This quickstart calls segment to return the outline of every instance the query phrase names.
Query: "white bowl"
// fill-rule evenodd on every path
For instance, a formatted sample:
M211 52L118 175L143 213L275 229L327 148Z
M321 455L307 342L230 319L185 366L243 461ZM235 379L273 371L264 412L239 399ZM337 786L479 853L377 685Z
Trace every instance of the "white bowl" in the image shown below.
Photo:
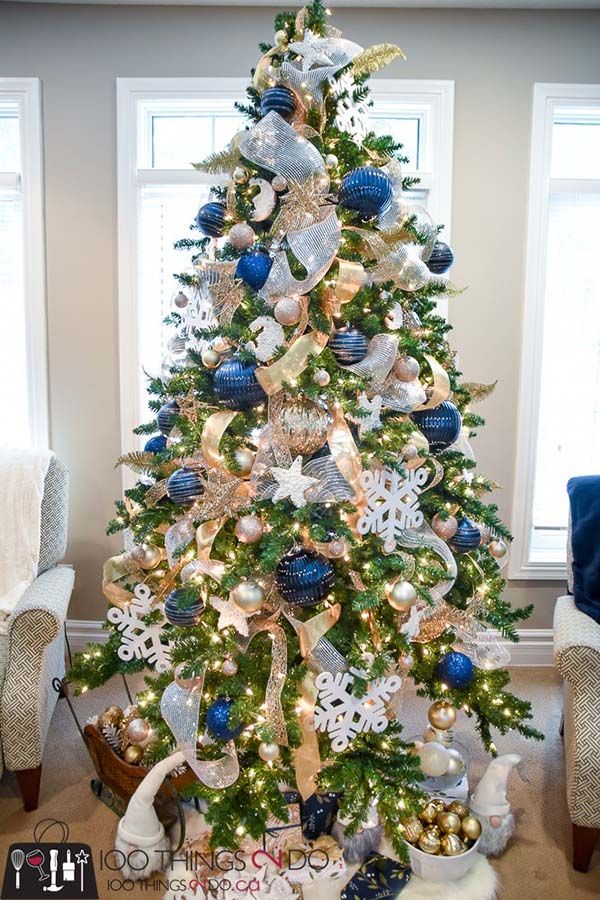
M408 845L411 867L415 875L426 881L440 883L457 880L465 875L474 865L477 860L479 839L467 852L454 856L444 856L427 854L409 843Z

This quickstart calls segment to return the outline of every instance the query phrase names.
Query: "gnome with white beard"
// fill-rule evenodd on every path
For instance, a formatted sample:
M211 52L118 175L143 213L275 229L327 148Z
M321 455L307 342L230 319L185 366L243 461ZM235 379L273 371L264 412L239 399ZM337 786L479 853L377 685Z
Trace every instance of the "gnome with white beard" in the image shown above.
M507 754L492 760L470 799L470 809L481 821L482 831L477 851L488 856L497 856L502 853L515 830L515 822L506 795L508 778L513 768L521 765L521 757L515 754ZM523 771L519 769L522 780L526 780Z

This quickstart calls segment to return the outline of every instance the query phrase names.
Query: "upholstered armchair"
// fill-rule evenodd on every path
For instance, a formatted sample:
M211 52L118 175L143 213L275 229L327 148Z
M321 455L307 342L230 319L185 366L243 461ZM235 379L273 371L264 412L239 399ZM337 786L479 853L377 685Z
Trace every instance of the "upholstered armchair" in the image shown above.
M74 573L71 567L58 565L66 552L68 504L68 470L54 455L50 461L45 479L41 510L40 547L38 576L24 593L10 617L6 635L0 635L0 777L4 768L16 772L26 811L37 809L40 785L44 747L51 719L58 696L55 686L65 673L65 648L64 625L74 582Z

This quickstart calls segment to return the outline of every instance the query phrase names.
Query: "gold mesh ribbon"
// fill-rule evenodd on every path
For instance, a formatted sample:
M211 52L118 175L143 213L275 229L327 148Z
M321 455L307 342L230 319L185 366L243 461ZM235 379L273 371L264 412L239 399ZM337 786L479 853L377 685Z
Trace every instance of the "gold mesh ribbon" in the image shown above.
M110 558L104 563L103 570L102 591L107 600L113 605L122 608L130 601L133 596L132 592L121 586L115 583L131 573L131 568L126 562L127 553L123 553Z
M237 414L237 411L220 411L209 416L204 425L201 438L201 444L202 454L206 465L213 467L218 467L223 463L219 451L219 445L224 433Z
M280 611L279 609L272 617L252 620L249 626L249 638L243 642L242 649L246 652L253 638L260 632L266 631L272 636L272 650L271 669L265 693L265 716L267 723L272 730L277 744L287 746L288 739L281 699L287 673L287 640L284 629L277 621Z
M327 344L328 336L318 332L314 331L299 338L281 358L268 367L261 367L256 369L255 374L265 393L269 396L281 390L284 382L288 382L299 376L306 367L311 356L318 356Z
M210 556L214 542L218 533L228 519L224 517L204 522L196 530L197 558L184 566L181 573L182 581L187 582L197 574L207 575L219 583L225 571L225 564L217 560L212 560Z
M433 381L430 396L426 403L417 407L417 410L428 410L438 406L450 397L451 392L449 376L443 367L439 364L435 358L428 354L423 354L429 365L433 376Z
M338 258L338 274L334 285L326 290L324 294L324 311L330 315L338 315L342 305L350 302L364 285L365 281L365 269L360 263Z

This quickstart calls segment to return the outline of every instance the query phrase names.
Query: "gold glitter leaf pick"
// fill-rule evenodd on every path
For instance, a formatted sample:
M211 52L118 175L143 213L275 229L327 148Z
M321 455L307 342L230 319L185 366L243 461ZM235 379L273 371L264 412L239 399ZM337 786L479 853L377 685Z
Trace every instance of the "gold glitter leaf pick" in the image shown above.
M396 58L407 59L401 48L396 45L387 43L370 46L355 58L352 65L352 72L353 76L371 74L378 71L390 63Z
M462 384L461 387L469 392L471 396L471 402L479 402L490 396L494 392L498 382L496 381L489 383L467 382Z
M221 272L218 280L215 284L210 286L210 294L214 312L221 324L229 324L233 318L235 312L243 300L245 295L244 284L242 280L236 278L233 273Z

